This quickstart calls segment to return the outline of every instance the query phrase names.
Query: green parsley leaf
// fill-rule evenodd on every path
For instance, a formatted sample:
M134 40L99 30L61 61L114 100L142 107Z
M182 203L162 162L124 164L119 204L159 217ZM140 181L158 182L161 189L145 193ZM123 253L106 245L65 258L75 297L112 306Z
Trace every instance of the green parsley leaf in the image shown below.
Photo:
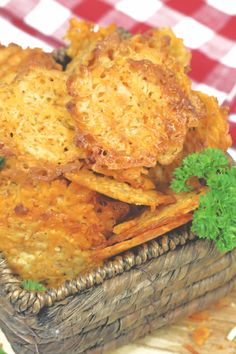
M192 154L186 157L183 161L181 166L175 169L174 174L174 179L171 184L171 188L177 193L182 192L187 192L193 189L187 183L188 179L193 176L207 180L210 176L222 171L229 167L229 162L223 151L219 149L209 148L201 152Z
M23 280L21 284L22 288L29 291L40 291L42 292L46 290L46 288L40 283L34 280L33 280L27 279L29 280Z
M0 354L6 354L6 352L2 349L0 347Z
M197 234L200 238L206 238L215 241L217 247L221 252L229 251L236 247L236 168L230 166L227 158L221 150L217 149L207 149L202 152L193 154L184 159L182 165L176 169L174 174L175 178L171 185L173 190L177 192L188 191L192 188L186 184L189 178L193 176L205 179L207 185L210 189L205 195L201 196L198 210L194 211L194 216L192 224L192 231Z
M0 156L0 171L5 165L5 158Z

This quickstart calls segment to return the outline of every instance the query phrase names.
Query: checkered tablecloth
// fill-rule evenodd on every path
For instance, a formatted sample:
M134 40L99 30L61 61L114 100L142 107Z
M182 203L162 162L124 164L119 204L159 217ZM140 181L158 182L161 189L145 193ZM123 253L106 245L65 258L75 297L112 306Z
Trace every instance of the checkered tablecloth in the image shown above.
M226 103L230 108L230 129L236 146L236 0L113 0L0 0L0 43L5 44L16 42L24 47L28 46L32 47L36 46L41 47L48 51L64 44L62 38L68 26L68 20L74 16L92 21L104 26L113 22L133 33L146 30L151 27L160 27L167 26L172 27L176 35L183 38L186 46L192 50L192 69L190 73L194 88L200 90L217 97L220 103Z

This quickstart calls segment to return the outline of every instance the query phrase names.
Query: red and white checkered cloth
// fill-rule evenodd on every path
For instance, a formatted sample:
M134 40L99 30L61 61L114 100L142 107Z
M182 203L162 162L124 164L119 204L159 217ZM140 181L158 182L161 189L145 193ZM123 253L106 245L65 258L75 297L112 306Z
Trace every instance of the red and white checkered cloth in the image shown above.
M68 26L68 20L74 16L92 21L101 25L106 25L110 23L115 23L133 33L146 30L152 27L172 27L176 35L184 39L184 44L192 50L192 69L190 73L194 88L200 90L217 97L219 102L228 104L230 108L230 129L236 146L236 0L123 0L0 0L0 43L7 44L14 41L24 47L28 46L32 47L36 46L41 47L48 51L64 44L61 38L64 34Z

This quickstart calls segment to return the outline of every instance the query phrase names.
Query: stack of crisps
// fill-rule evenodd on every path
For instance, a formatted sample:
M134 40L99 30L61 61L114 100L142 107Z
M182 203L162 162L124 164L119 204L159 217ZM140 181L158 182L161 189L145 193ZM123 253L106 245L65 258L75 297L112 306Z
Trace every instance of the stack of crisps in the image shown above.
M14 44L0 47L0 117L1 121L0 142L1 169L0 174L0 249L6 257L11 269L23 279L35 279L49 286L57 286L65 280L74 278L105 259L165 233L192 220L192 211L198 207L199 197L205 190L200 187L193 192L175 195L169 187L173 171L188 154L210 147L218 147L226 151L232 142L228 133L227 110L219 106L215 98L192 90L190 80L187 74L190 66L190 54L170 29L155 29L133 36L125 35L113 25L102 29L94 24L73 19L66 36L69 42L66 53L70 60L64 68L56 62L53 54L45 53L39 49L23 49Z

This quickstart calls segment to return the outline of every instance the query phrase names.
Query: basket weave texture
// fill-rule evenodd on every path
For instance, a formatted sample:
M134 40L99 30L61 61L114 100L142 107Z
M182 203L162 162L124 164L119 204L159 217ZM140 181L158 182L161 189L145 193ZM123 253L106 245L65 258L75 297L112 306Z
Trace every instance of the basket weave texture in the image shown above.
M50 297L50 291L46 295L30 293L20 290L18 285L7 269L3 261L0 265L0 314L0 326L5 332L17 354L35 353L54 354L105 353L109 350L129 342L154 330L204 308L229 292L236 283L236 250L223 254L219 253L212 242L197 239L186 227L171 234L150 242L107 263L103 268L104 280L95 277L102 272L102 268L76 280L63 284L67 291L67 295L60 289L51 290L51 296L54 292L54 300L49 305L43 297ZM76 288L76 282L85 284L82 292ZM73 284L76 289L77 294L69 295ZM37 303L37 312L33 303Z

